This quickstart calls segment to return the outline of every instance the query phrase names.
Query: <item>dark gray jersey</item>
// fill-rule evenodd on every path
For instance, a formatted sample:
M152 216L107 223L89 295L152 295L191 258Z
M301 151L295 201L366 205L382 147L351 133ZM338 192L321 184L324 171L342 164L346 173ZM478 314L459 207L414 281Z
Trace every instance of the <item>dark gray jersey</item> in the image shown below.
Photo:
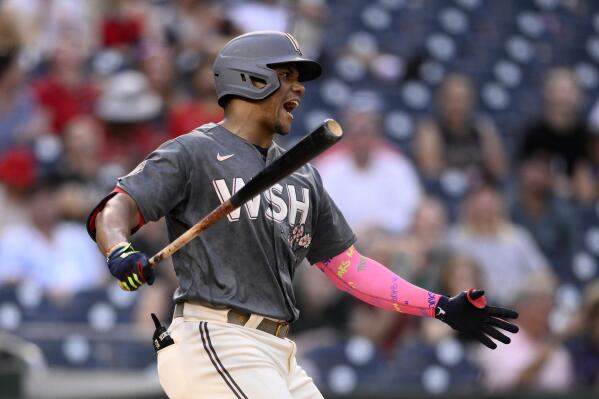
M354 243L355 237L344 218L323 187L317 171L310 165L305 165L293 174L279 182L218 222L174 254L173 261L180 285L174 296L176 302L186 301L228 307L279 319L292 321L298 318L292 286L292 279L296 268L305 257L311 264L327 259L340 253ZM268 164L285 151L275 143L269 148L266 160L254 146L217 124L207 124L190 133L165 143L150 155L128 175L119 179L118 185L134 198L146 221L155 221L165 215L170 241L175 239L221 203L225 201Z

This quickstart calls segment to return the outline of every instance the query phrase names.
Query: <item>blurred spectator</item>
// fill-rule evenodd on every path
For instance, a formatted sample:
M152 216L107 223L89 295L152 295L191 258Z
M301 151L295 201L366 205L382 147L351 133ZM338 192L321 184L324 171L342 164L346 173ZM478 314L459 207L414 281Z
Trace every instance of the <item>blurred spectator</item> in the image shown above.
M486 289L491 301L508 302L517 295L522 331L507 348L483 353L486 384L496 389L567 386L572 369L579 387L599 387L599 294L589 287L577 335L570 341L571 371L563 350L546 329L551 293L536 277L553 267L561 277L557 308L550 318L555 329L569 332L572 310L578 308L577 288L564 282L564 271L574 270L578 286L596 278L599 182L599 106L593 30L599 29L595 2L574 2L536 1L532 10L514 0L502 2L458 1L456 7L440 7L435 2L388 0L375 2L308 0L0 0L0 284L33 282L64 301L65 307L34 306L18 297L25 287L1 287L0 328L21 322L16 332L39 343L52 366L130 368L142 373L155 360L148 340L154 327L148 313L156 312L166 325L172 316L172 293L177 284L171 265L163 264L153 288L131 296L111 282L108 289L97 286L110 279L104 261L80 225L95 197L113 188L116 177L126 173L161 142L224 116L215 99L211 64L215 53L233 36L253 29L278 29L294 32L304 52L321 59L329 75L316 82L294 124L300 128L324 113L337 112L357 97L355 90L377 90L386 100L384 113L352 111L344 124L348 138L321 160L324 184L360 234L359 249L418 284L450 296L472 287ZM313 375L322 386L339 394L356 390L394 396L415 392L439 393L479 389L478 369L467 364L472 347L447 326L433 319L418 320L356 304L313 267L304 267L294 280L301 317L292 327L294 338L312 361ZM511 181L501 138L491 122L478 116L477 88L469 77L481 83L480 97L504 134L510 135L537 97L531 79L559 62L575 68L557 68L546 74L543 113L527 127L517 154L520 185L510 211L513 223L504 215L498 191L482 194L473 189L459 224L448 234L447 219L453 222L460 199L482 180ZM380 121L412 131L412 118L401 118L403 112L428 112L428 88L438 86L437 113L416 126L414 156L418 169L378 138ZM146 224L133 238L135 248L153 255L166 244L164 221ZM395 83L403 74L423 87L418 108ZM117 330L99 331L91 316L111 322L105 306L116 311ZM81 342L88 342L93 363L63 359L86 348ZM597 101L585 126L582 88ZM46 320L59 325L53 335L30 327ZM576 218L552 190L570 195ZM421 197L417 172L428 190L444 199ZM440 83L449 65L467 70L469 75L450 74ZM418 57L424 42L433 59ZM57 181L37 184L50 171ZM525 62L527 41L535 61ZM528 277L523 292L513 288ZM61 337L59 331L72 331L75 337ZM577 236L582 236L582 250L576 251ZM94 85L106 82L103 95ZM134 331L123 342L121 332Z
M481 289L485 289L483 272L475 260L467 256L459 254L452 254L447 258L440 271L439 280L439 292L444 295L452 297L464 291L467 291L472 288Z
M511 214L514 222L526 228L531 234L547 259L551 259L551 266L560 278L567 281L571 276L571 262L573 256L580 246L580 236L579 229L576 223L576 214L564 203L554 197L552 173L549 157L537 153L530 158L522 160L519 167L520 177L520 183L517 198L511 209Z
M135 0L106 0L101 3L102 7L103 15L101 22L101 30L102 34L101 43L104 47L113 47L121 50L126 53L141 42L144 32L144 27L143 2Z
M163 105L161 97L152 91L147 80L143 74L137 71L130 70L121 72L113 76L107 81L102 95L99 99L96 109L97 116L104 122L106 138L104 158L105 162L110 162L119 166L122 172L130 171L149 153L153 150L163 141L164 133L156 128L155 121L159 116Z
M275 0L252 0L248 1L233 1L228 8L228 13L229 17L236 26L240 27L243 32L247 32L264 30L287 31L289 30L291 16L288 8L282 2Z
M589 157L589 161L591 165L592 170L596 177L599 172L599 99L593 106L590 112L589 122L591 131L589 147L588 152Z
M340 147L320 160L318 167L325 187L348 221L358 235L372 228L382 228L391 233L399 233L406 230L410 225L415 211L421 198L421 189L417 174L408 158L390 148L382 139L380 114L376 111L360 111L352 110L347 114L345 122L346 146Z
M5 228L0 240L0 248L3 258L0 270L0 284L18 284L22 282L37 285L50 295L56 297L69 296L79 291L95 288L106 279L105 262L94 243L90 241L83 223L60 222L60 212L56 188L46 183L36 185L30 197L29 204L31 215L31 221L18 225L13 225Z
M448 241L451 248L455 251L472 257L482 268L485 279L484 284L488 289L488 295L495 301L505 304L511 303L514 298L515 291L521 282L535 276L539 277L550 273L548 262L537 247L533 239L526 230L512 223L505 213L503 200L499 191L491 185L484 185L472 190L470 194L466 197L460 222L450 230Z
M61 220L79 223L85 223L89 211L95 204L94 200L97 199L90 195L88 188L79 182L74 181L59 183L56 188L56 204Z
M521 287L515 296L514 305L519 314L518 324L520 328L519 334L510 334L511 344L493 352L482 347L479 353L479 360L484 372L484 385L491 391L510 390L563 391L570 387L573 381L572 370L568 353L563 345L554 339L549 329L549 317L554 306L552 300L553 291L551 283L538 279L521 281ZM505 367L497 367L498 363Z
M292 325L291 332L303 342L307 340L305 350L315 345L319 345L338 339L338 333L342 331L346 325L353 300L332 284L330 280L318 269L309 265L303 265L294 278L294 291L298 307L302 316ZM307 338L303 335L306 331L310 331ZM314 339L317 335L318 339Z
M543 97L543 110L538 119L529 125L524 132L523 139L520 150L520 158L527 158L540 154L550 157L557 177L556 182L556 188L560 194L564 194L567 188L567 179L572 176L578 164L588 158L587 146L589 138L589 131L582 114L583 96L575 75L569 68L555 68L549 72L545 78Z
M169 116L169 134L171 138L187 133L196 128L206 123L213 122L218 122L222 120L224 116L224 112L217 102L212 71L212 62L205 59L191 75L191 88L190 98L184 100L174 105Z
M73 118L79 115L92 112L99 92L89 79L85 70L85 61L86 55L80 39L76 36L64 37L57 46L52 55L50 70L49 74L38 81L35 88L38 101L48 113L53 132L58 135L62 135L65 125Z
M599 387L599 283L595 282L594 284L588 286L585 294L586 300L579 333L569 342L569 346L574 372L575 381L580 386L590 388L595 388Z
M585 208L592 207L599 197L599 135L596 135L592 138L591 143L590 150L595 153L593 162L582 162L577 165L572 181L572 188L573 202L578 206Z
M450 253L443 258L444 262L436 271L437 280L433 291L451 297L473 288L486 290L484 275L480 266L471 257L455 253ZM442 323L437 323L435 319L423 319L421 322L421 331L423 340L430 343L436 343L440 342L444 339L455 336L458 333ZM473 343L478 346L478 341L468 336L460 335L459 340L465 343Z
M225 11L226 2L214 0L176 0L165 2L155 3L149 13L149 34L152 39L159 42L164 42L177 49L184 55L188 51L205 53L214 57L228 40L242 33L228 17Z
M438 113L435 119L423 121L419 126L415 139L415 158L421 173L426 179L435 180L441 178L443 174L450 171L460 173L466 180L467 186L479 183L483 179L490 179L499 183L508 173L504 150L501 140L495 127L489 119L483 119L476 115L476 93L472 83L467 76L457 73L449 74L442 82L437 95Z
M67 38L77 38L79 43L86 51L94 45L96 40L96 27L93 21L94 5L99 2L73 0L5 0L1 2L1 6L13 15L13 20L18 26L20 34L24 41L23 48L28 64L34 65L46 59L54 52L57 45Z
M104 140L102 127L98 121L89 115L83 115L75 118L68 123L65 128L63 153L57 167L57 174L63 180L75 180L83 183L92 184L96 186L101 186L101 182L98 180L101 169L101 158ZM95 187L95 189L101 189L101 187Z
M593 106L590 113L589 122L592 133L590 134L587 152L589 156L588 160L584 160L578 163L575 169L572 184L573 194L575 202L579 205L590 207L599 197L599 104L599 100Z
M444 206L438 199L431 197L424 197L419 203L410 227L407 231L399 235L390 235L376 231L372 231L357 243L368 248L369 256L384 264L396 268L403 277L421 286L432 290L436 290L439 271L442 265L449 254L446 243L448 230L447 225L447 216Z
M29 89L25 84L25 76L19 63L20 48L18 36L10 15L5 12L0 12L0 136L0 153L6 151L9 147L18 143L26 143L45 130L45 120L39 110L34 97Z
M326 0L300 0L295 3L293 11L295 12L293 20L293 35L302 46L302 51L307 58L318 59L320 55L324 36L329 18L329 10Z
M174 63L173 57L174 55L167 47L154 43L144 46L140 60L141 71L145 74L151 89L162 98L163 107L164 111L169 111L176 87ZM211 81L213 80L210 74Z
M32 153L25 149L14 149L0 156L0 210L0 235L4 228L10 225L24 223L29 220L30 211L27 202L27 194L30 189L36 180L36 161Z

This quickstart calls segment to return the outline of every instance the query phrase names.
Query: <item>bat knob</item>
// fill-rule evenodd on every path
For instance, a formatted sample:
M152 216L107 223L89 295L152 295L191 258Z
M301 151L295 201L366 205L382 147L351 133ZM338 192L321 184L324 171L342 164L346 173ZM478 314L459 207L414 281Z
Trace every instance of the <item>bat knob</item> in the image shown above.
M341 126L338 122L333 119L326 119L323 123L327 131L332 135L339 138L343 135L343 130Z

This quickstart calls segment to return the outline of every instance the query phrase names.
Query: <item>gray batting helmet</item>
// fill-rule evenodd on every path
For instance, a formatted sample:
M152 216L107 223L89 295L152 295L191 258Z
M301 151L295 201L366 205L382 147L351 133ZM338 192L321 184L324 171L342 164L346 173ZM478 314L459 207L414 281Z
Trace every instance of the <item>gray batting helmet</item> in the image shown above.
M315 61L304 58L296 40L291 34L275 31L259 31L242 35L233 39L224 46L216 58L213 67L216 91L219 104L223 107L226 96L234 95L249 99L260 100L265 98L274 92L281 86L276 72L270 67L277 64L288 63L295 63L298 68L300 81L307 81L317 78L321 73L321 65ZM262 80L267 84L263 87L259 88L252 83L252 77Z

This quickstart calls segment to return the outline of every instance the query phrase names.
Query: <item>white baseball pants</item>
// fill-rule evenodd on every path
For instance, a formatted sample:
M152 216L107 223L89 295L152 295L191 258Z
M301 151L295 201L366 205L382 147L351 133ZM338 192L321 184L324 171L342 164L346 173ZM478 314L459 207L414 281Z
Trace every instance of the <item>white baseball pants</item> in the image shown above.
M157 352L158 372L161 385L170 399L264 399L268 398L283 399L310 399L323 398L311 379L296 362L296 344L287 338L279 338L255 328L262 320L262 316L252 315L244 327L227 323L227 310L220 310L186 303L182 317L175 318L168 329L175 343Z

